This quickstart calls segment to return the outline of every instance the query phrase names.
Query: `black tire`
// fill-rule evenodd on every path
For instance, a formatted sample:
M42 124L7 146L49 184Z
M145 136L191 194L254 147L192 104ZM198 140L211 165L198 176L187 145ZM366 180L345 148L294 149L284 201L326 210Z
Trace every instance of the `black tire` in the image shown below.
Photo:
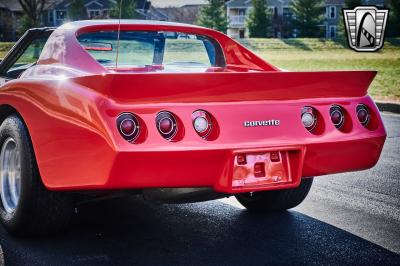
M7 139L12 138L15 143L16 149L19 153L21 162L20 187L20 194L18 203L13 212L7 212L4 207L1 199L0 202L0 219L7 231L15 235L23 236L42 235L56 232L65 227L69 222L72 217L73 211L73 204L70 196L63 193L50 191L46 189L42 182L38 169L34 153L28 132L24 123L17 115L12 115L4 120L0 127L0 151Z
M291 189L266 191L250 193L246 193L235 195L238 201L247 209L251 211L260 212L268 212L281 211L296 207L298 205L305 199L311 187L314 178L304 178L299 187Z

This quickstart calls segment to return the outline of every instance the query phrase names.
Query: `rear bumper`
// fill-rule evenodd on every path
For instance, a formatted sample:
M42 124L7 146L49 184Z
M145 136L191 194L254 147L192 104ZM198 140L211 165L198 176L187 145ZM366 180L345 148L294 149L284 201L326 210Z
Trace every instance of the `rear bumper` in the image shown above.
M127 189L189 187L212 187L216 192L227 193L239 193L251 191L268 190L298 187L302 177L314 176L367 169L377 164L386 136L369 138L331 143L318 143L306 145L279 146L273 147L262 147L251 149L189 150L183 151L169 151L115 152L114 157L107 171L102 171L90 185L77 182L66 190L107 189ZM233 187L232 183L234 174L235 154L241 153L263 153L269 151L287 151L290 155L290 182L248 187ZM55 190L64 190L66 187L60 187ZM80 182L86 181L79 179Z
M386 133L377 108L369 97L352 99L331 99L317 100L312 104L319 110L322 133L312 134L305 129L300 120L300 111L305 104L301 101L291 101L271 103L238 103L202 106L187 104L167 107L184 123L185 135L181 141L171 142L164 140L154 127L154 118L158 111L164 109L159 106L134 107L116 106L99 108L101 120L97 123L80 124L73 120L69 122L59 119L35 132L50 132L33 141L40 173L45 186L52 190L115 190L122 189L210 187L220 193L238 193L250 191L291 188L299 185L301 178L329 174L367 169L373 167L379 159L386 137ZM240 186L242 172L253 174L255 160L238 168L235 156L239 154L262 155L260 160L264 160L269 151L278 151L287 157L288 164L283 166L286 178L285 182L277 181L254 182L249 185ZM116 117L124 110L134 112L142 118L147 128L146 139L142 144L131 144L121 137L115 126ZM194 132L190 113L199 108L203 108L213 114L220 125L220 135L216 140L208 141L202 139ZM344 107L347 113L348 128L337 130L330 121L329 111L332 101ZM366 128L359 123L355 114L356 106L360 103L367 104L374 115L373 128ZM270 119L275 118L282 120L279 127L261 127L247 128L242 126L242 121ZM263 111L268 109L268 115Z

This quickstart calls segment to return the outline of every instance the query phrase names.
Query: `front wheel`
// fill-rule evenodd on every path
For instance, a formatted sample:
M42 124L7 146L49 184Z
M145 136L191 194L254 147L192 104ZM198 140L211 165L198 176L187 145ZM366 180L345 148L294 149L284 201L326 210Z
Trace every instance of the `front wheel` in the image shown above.
M5 228L10 232L17 235L31 235L51 233L60 229L66 225L70 219L73 209L72 201L69 196L64 194L47 190L44 186L40 177L29 135L24 123L18 116L12 115L4 120L0 127L0 219Z
M313 178L304 178L299 187L291 189L279 190L256 192L246 193L235 195L238 201L247 209L251 211L264 212L280 211L285 210L296 207L298 205L306 198L313 182Z

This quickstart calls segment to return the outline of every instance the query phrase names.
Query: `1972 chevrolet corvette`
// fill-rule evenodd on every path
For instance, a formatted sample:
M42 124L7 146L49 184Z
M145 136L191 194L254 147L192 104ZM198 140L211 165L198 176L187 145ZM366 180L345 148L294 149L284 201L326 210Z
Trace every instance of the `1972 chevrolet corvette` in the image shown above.
M375 75L375 71L293 72L282 70L266 62L238 43L220 32L196 26L171 23L127 20L117 21L73 21L56 29L48 28L31 29L20 39L0 64L0 182L1 188L0 217L5 228L12 233L22 235L46 233L62 228L69 220L78 200L87 197L98 197L115 193L140 193L147 199L160 202L179 203L207 200L234 195L248 210L265 212L289 209L301 203L309 191L314 176L366 169L376 165L387 135L377 107L366 92Z

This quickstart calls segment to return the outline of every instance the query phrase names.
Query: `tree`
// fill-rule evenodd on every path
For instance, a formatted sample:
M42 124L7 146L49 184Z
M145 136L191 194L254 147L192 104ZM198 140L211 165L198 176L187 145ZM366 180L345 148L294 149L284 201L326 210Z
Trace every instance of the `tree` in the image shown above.
M40 26L41 22L41 19L45 5L47 1L45 0L18 0L19 3L24 11L23 20L21 31L24 31L30 28L36 27Z
M388 26L387 24L388 30L388 35L391 37L400 37L400 1L398 0L390 0L388 1L390 10L389 13Z
M250 37L257 38L263 38L268 37L270 30L272 22L272 17L271 13L267 9L267 0L252 0L252 8L248 17L247 21L247 25L249 32Z
M291 20L292 29L296 30L298 37L321 37L322 29L321 25L323 24L325 12L324 4L324 0L294 0L291 5L291 8L293 12L292 22Z
M133 19L138 18L138 15L136 11L136 1L134 0L116 0L112 7L112 9L110 13L110 17L116 19L120 18L120 14L121 15L121 19ZM121 11L120 9L121 6Z
M201 8L198 20L199 25L217 30L226 33L228 26L228 21L226 12L225 7L224 0L208 0L208 4Z
M33 27L34 27L30 18L25 14L22 15L19 25L17 29L17 32L21 35L27 31L29 29Z
M362 4L362 0L345 0L345 4L346 8L354 9L355 7L363 5Z
M69 6L68 7L68 18L73 21L78 20L87 19L87 11L85 5L84 0L72 0Z

